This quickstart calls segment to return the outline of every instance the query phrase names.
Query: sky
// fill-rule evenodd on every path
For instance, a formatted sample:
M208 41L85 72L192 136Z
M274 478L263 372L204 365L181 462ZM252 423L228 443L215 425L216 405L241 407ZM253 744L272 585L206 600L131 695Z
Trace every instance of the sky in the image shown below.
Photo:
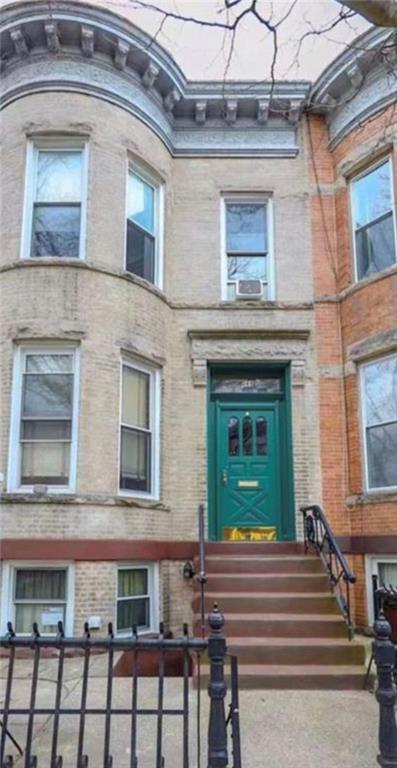
M169 52L183 71L188 80L232 79L269 80L274 47L271 33L252 15L246 16L239 24L234 42L233 52L229 62L231 35L220 28L201 27L195 24L168 18L162 25L163 16L155 11L140 8L134 0L90 0L95 4L100 4L117 13L128 17L137 26L156 37L157 42ZM299 43L304 34L329 27L339 15L342 7L336 0L288 0L257 0L257 8L265 18L272 17L273 22L282 19L292 7L290 14L281 24L279 30L278 51L275 74L280 80L299 79L314 81L329 63L345 49L346 45L370 26L365 20L357 15L320 34L310 34ZM227 21L223 0L146 0L169 12L212 21ZM237 12L249 5L249 0L242 0L230 13L230 19Z

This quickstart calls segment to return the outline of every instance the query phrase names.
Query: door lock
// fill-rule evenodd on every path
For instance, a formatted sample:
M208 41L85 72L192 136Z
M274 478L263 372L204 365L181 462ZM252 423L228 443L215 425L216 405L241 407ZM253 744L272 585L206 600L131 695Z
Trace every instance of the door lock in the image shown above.
M227 485L228 479L228 473L227 469L223 469L222 474L222 483L223 485Z

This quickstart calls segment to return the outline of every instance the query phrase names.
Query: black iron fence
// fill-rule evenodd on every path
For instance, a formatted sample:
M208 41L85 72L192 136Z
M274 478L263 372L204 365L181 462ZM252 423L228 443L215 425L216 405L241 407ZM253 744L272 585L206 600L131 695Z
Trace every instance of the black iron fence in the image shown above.
M322 509L317 505L300 507L303 515L304 540L305 552L308 552L310 547L319 555L324 565L329 577L331 589L334 593L343 616L347 625L349 640L354 637L354 627L351 610L350 585L355 583L356 579L340 549L330 525Z
M154 727L151 733L151 741L154 746L152 768L178 768L192 768L191 732L190 669L203 656L207 661L209 707L208 734L204 768L241 768L241 757L238 700L237 659L231 658L231 698L229 715L226 719L226 699L225 667L227 656L226 642L223 634L224 618L215 605L208 618L209 634L207 639L190 638L186 624L181 638L165 638L162 625L157 638L139 636L135 628L129 638L114 637L111 624L106 638L91 637L87 624L82 638L66 638L60 621L56 637L41 636L35 623L32 636L16 636L11 624L8 625L8 634L0 639L0 648L7 649L8 663L4 695L4 705L0 710L1 719L0 766L4 768L21 765L25 768L62 768L65 759L60 752L60 727L66 718L74 716L77 727L72 731L76 749L73 764L77 768L117 768L120 759L112 756L116 746L112 731L115 717L128 718L128 738L129 768L141 768L138 745L139 719L143 716L153 717ZM132 657L132 680L129 705L121 707L114 702L114 674L115 654L119 651L129 651ZM158 665L156 703L151 707L140 706L139 688L141 683L140 666L142 655L155 651ZM66 706L62 699L66 655L82 653L79 701L75 706ZM169 706L165 692L166 662L169 652L180 653L182 664L182 701L179 707ZM14 706L13 699L16 660L21 648L33 656L30 682L26 681L30 689L23 692L29 703L23 707ZM91 681L90 668L94 655L98 652L105 653L106 664L105 683L105 706L91 706L89 695ZM51 704L40 695L40 661L47 652L55 653L56 665L55 698ZM88 716L101 716L104 723L102 736L96 728L96 751L101 753L100 763L86 754ZM179 718L181 736L180 743L172 742L172 756L167 764L164 754L165 723L167 718ZM44 716L51 719L50 743L44 756L36 753L41 746L35 738L35 720ZM201 767L200 723L198 719L194 767ZM12 731L18 717L26 727L23 745ZM200 691L199 689L197 712L199 718Z
M392 634L391 624L386 620L384 613L381 609L374 625L375 638L373 644L373 655L376 665L378 682L376 692L376 697L379 704L379 751L377 759L379 765L383 768L397 768L397 734L396 711L397 693L394 681L394 672L396 664L397 649L391 638Z

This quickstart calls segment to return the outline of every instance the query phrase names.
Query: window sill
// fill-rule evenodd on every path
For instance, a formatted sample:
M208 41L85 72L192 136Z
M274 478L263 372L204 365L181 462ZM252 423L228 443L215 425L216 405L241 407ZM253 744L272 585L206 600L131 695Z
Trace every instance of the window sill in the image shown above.
M127 496L99 494L78 494L74 493L52 494L38 494L26 492L4 492L1 497L3 503L14 504L40 504L72 506L90 506L95 505L100 506L142 508L168 512L170 511L170 507L159 500L151 499L147 499L135 496Z
M380 272L374 274L366 278L361 279L354 282L346 288L339 294L341 299L345 298L358 291L377 282L392 276L397 273L397 263Z
M368 491L362 494L352 496L348 497L346 503L349 508L359 507L365 505L381 503L393 503L397 502L397 488L393 487L394 488L380 490Z

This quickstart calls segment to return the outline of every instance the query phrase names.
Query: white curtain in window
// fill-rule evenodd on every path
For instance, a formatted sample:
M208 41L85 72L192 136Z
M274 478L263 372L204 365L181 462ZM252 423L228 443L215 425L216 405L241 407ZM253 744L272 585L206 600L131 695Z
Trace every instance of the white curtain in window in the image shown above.
M397 589L397 562L391 563L384 562L378 564L379 584L388 587L392 586L393 588Z
M145 373L126 366L123 366L123 386L122 409L122 420L123 424L146 429L149 429L149 383L150 379L149 375Z

